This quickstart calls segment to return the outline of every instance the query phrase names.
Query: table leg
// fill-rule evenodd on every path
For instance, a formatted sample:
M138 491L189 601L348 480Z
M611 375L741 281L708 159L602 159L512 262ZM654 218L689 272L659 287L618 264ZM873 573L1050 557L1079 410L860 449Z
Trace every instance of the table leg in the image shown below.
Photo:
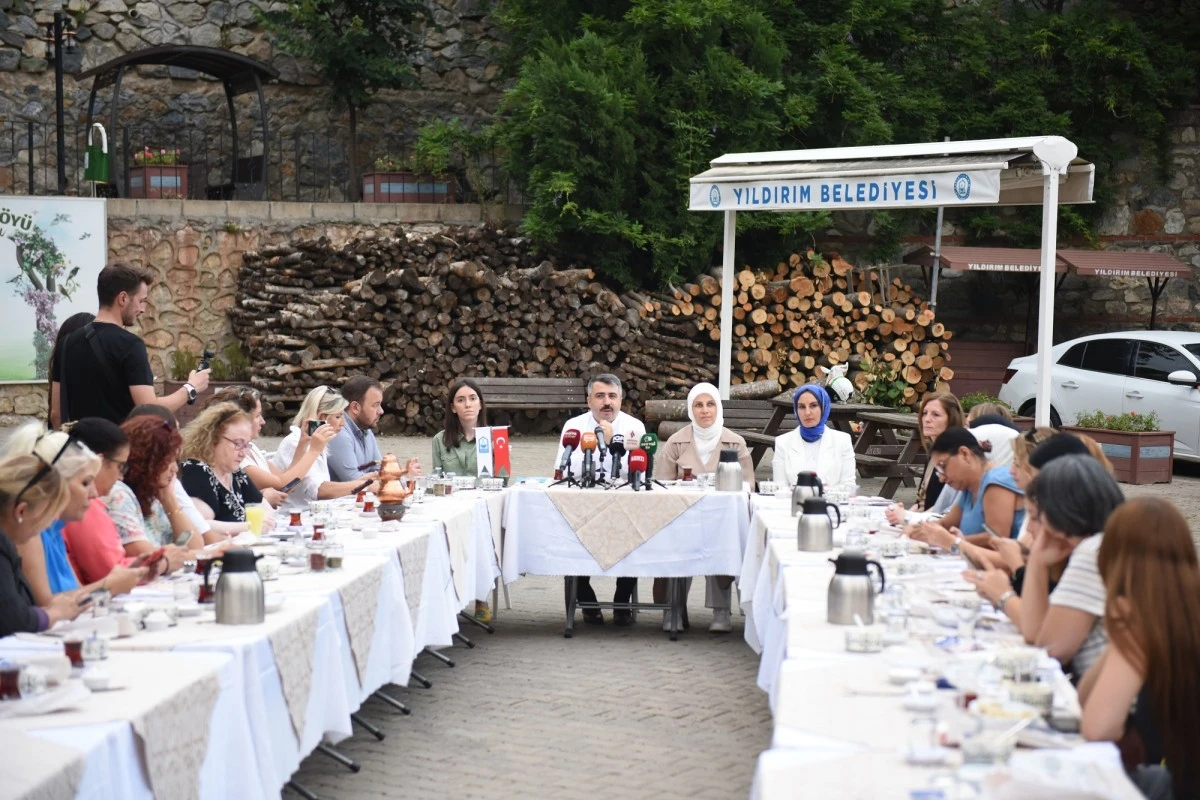
M572 638L573 634L573 627L576 608L577 596L577 576L569 576L564 579L565 602L566 612L566 623L564 631L564 638Z
M866 454L871 443L874 439L879 429L878 423L871 421L867 421L864 425L863 429L855 443L853 449L856 454Z

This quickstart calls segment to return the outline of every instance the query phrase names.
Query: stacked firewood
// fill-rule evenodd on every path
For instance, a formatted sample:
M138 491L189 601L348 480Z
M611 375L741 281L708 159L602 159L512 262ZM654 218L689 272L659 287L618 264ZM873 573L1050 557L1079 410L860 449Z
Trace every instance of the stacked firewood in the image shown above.
M892 375L906 383L905 402L915 403L925 391L945 390L953 376L947 353L951 332L935 320L933 310L898 278L881 286L878 272L870 269L854 286L855 270L849 262L834 254L827 260L811 249L804 255L794 254L771 270L759 271L744 269L735 274L733 317L733 384L764 380L779 381L785 388L825 380L818 368L849 364L849 376L861 392L874 377ZM678 325L693 324L714 346L720 339L721 288L719 267L665 294L641 297L645 313L658 314Z
M429 433L442 427L450 384L459 376L518 377L579 377L605 370L622 375L630 404L637 410L647 398L676 395L697 381L715 379L715 360L706 344L668 324L660 328L657 317L629 304L616 292L595 281L592 270L538 253L527 240L493 228L460 228L436 234L403 234L356 239L339 248L320 238L244 254L237 306L231 313L234 330L257 369L251 382L265 394L264 414L279 419L291 416L308 390L321 383L337 386L352 374L363 373L384 381L388 432Z

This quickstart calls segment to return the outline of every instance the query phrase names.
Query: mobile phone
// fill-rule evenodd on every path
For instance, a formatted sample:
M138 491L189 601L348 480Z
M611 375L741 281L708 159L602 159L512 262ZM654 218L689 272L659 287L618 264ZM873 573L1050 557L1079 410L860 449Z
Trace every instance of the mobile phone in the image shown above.
M203 352L202 357L197 367L197 371L203 371L211 368L211 362L215 355L213 351L206 349Z
M165 547L161 547L152 552L142 563L142 566L151 566L161 560L165 557Z
M289 493L296 489L300 485L302 478L294 478L293 480L289 481L286 485L282 487L281 491L285 493Z
M100 588L92 591L87 595L80 599L78 603L78 607L85 607L94 603L105 602L111 598L111 594L108 589Z
M378 462L374 461L369 461L356 467L357 470L364 470L376 467L378 466Z
M316 430L320 427L326 423L320 420L309 420L307 424L307 435L312 436Z
M352 495L357 495L357 493L364 490L372 484L375 480L369 478L360 485L354 488L350 493Z

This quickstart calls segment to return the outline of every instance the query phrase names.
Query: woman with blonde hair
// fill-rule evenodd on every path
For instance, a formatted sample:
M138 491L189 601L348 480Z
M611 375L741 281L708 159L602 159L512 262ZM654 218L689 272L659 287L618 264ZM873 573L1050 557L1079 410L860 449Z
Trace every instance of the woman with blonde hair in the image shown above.
M68 490L68 500L58 516L40 534L18 547L25 576L39 605L48 605L53 595L80 590L81 584L71 564L63 531L66 524L81 520L87 512L91 501L96 495L94 482L102 461L87 446L68 433L55 431L47 432L41 423L31 423L20 428L11 435L7 444L7 455L32 454L52 465L65 482ZM117 564L105 576L83 588L89 591L100 588L107 589L114 594L126 594L148 575L139 563L129 567Z
M895 504L887 509L886 516L893 525L901 525L907 522L916 522L919 518L910 518L909 513L921 513L927 517L944 515L953 505L957 497L957 491L943 484L941 477L933 467L932 461L927 461L919 486L916 503L906 511L902 504ZM960 402L956 396L948 392L931 392L922 397L918 412L921 442L924 452L928 455L934 441L948 428L964 426L964 417Z
M206 408L183 430L182 463L180 470L180 478L189 496L202 501L215 513L211 528L227 534L237 534L247 529L245 508L247 504L262 502L263 496L240 466L246 453L253 435L251 418L232 403L219 403Z
M21 454L0 461L0 638L21 632L41 632L60 621L75 619L84 608L79 604L88 596L82 591L66 592L53 596L45 608L38 605L24 574L18 548L36 537L65 507L69 499L69 491L63 478L51 464L34 454Z
M324 434L326 443L340 432L344 424L344 413L349 404L336 390L326 386L319 386L310 391L292 421L291 432L279 445L273 458L274 465L283 471L292 465L302 442L307 438L309 447L313 447L318 434ZM363 484L364 480L336 482L331 480L327 461L329 455L323 447L297 488L290 493L280 509L286 512L303 511L312 500L331 499L348 495ZM365 481L377 478L377 472L364 476Z
M1082 707L1081 732L1086 740L1121 741L1131 729L1141 741L1141 764L1151 767L1134 772L1133 779L1145 791L1157 783L1160 791L1146 796L1181 799L1200 797L1200 618L1200 564L1188 524L1175 506L1159 497L1133 498L1116 509L1105 525L1096 563L1104 590L1103 621L1109 645L1080 682L1079 697Z
M302 426L300 441L294 452L291 463L285 470L276 466L255 443L265 425L261 396L258 390L248 385L227 388L214 396L212 405L218 402L231 402L248 415L251 421L251 435L248 446L240 467L261 492L265 500L277 509L288 497L282 490L294 480L304 477L336 434L329 426L321 426L311 438Z

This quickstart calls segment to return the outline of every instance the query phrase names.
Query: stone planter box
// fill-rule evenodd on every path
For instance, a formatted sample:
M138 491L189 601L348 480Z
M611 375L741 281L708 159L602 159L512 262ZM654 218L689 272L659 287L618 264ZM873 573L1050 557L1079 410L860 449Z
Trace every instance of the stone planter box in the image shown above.
M194 419L198 414L206 402L219 388L247 385L248 381L210 381L208 388L198 394L196 402L191 405L185 405L174 413L181 428ZM164 395L170 395L183 387L185 381L164 380Z
M422 175L410 172L367 172L362 177L362 203L402 203L447 204L456 202L456 183L453 175L435 176L426 174Z
M1062 430L1078 432L1090 436L1100 444L1104 453L1113 466L1115 478L1120 482L1134 484L1169 483L1172 479L1172 468L1174 431L1162 431L1137 433L1071 426L1063 426Z
M177 164L169 166L139 166L131 167L129 173L129 197L139 199L186 199L188 195L188 165Z

